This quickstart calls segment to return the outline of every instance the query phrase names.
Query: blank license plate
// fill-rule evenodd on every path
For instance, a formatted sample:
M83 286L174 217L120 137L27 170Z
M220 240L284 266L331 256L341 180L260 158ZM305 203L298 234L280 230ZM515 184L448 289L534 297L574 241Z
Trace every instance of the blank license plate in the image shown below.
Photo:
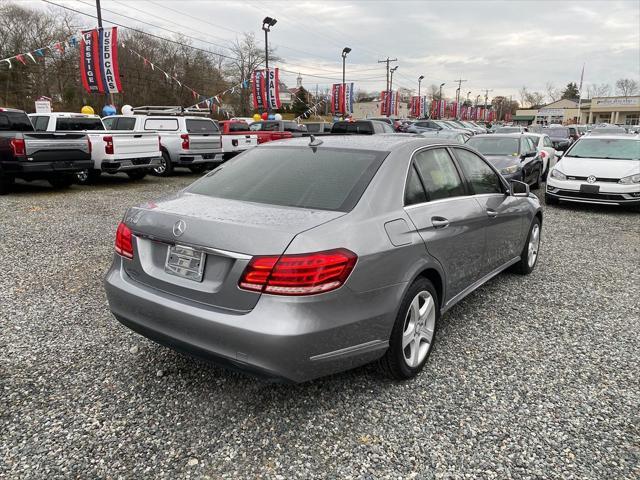
M168 248L167 257L165 267L165 271L170 274L189 279L195 281L202 282L204 269L206 256L205 252L198 251L188 247L177 245L173 245Z
M598 185L581 184L580 188L580 192L585 193L591 193L589 194L599 193L599 185Z

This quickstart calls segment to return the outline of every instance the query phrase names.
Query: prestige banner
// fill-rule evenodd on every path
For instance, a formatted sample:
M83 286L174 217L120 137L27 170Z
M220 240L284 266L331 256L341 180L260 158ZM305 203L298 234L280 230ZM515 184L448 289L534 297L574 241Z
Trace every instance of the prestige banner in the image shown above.
M82 85L88 93L122 93L122 88L120 80L118 60L117 27L108 27L110 28L94 29L81 32L80 49L80 72Z

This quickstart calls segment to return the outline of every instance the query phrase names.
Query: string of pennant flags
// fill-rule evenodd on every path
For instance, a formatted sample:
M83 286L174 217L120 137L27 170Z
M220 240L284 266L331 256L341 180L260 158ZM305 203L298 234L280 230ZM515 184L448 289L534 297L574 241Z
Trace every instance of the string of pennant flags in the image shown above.
M298 122L302 119L306 119L307 118L312 114L316 114L317 112L318 107L320 106L327 101L327 97L324 97L318 102L312 106L306 111L294 119L294 121ZM309 105L307 104L294 94L291 94L295 97L301 101L307 106L309 107Z
M9 57L0 60L0 65L6 65L9 69L13 68L12 60L18 62L24 65L27 65L27 59L31 60L34 64L38 63L37 58L44 58L47 51L61 55L64 54L67 49L72 48L77 48L79 44L78 36L73 34L69 39L62 41L58 41L48 45L26 52L25 52Z

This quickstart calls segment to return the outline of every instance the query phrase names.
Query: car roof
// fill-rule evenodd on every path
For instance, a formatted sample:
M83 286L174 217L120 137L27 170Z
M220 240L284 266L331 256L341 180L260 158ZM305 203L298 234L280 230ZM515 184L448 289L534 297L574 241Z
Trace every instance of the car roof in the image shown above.
M520 138L524 135L528 135L528 132L525 132L521 133L505 133L483 134L479 134L472 137L470 138Z
M449 138L426 138L418 135L387 133L389 134L365 135L333 135L319 136L315 137L316 141L320 140L323 142L317 147L322 148L336 148L360 150L389 151L402 146L414 144L416 148L421 146L438 145L445 145L458 146L460 145ZM289 139L262 144L261 147L271 148L272 147L294 146L298 147L303 146L309 146L310 141L310 137L297 137Z
M596 135L590 136L592 135L587 135L579 138L590 139L606 140L611 139L633 139L640 140L640 134L626 134L620 133L618 134Z

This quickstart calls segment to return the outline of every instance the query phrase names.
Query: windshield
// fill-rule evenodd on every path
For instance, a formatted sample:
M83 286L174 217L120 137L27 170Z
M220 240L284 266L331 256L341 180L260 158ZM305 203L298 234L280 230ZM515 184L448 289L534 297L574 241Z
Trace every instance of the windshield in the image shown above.
M374 132L373 126L372 122L366 121L358 121L354 122L336 122L333 126L331 132L337 134L373 134Z
M636 159L640 159L640 140L632 139L606 139L582 138L568 151L565 157L593 158L612 159L622 159L627 160Z
M591 131L592 136L593 135L603 135L618 134L622 134L627 133L625 129L621 127L614 127L612 128L597 128Z
M569 130L565 128L548 128L545 133L551 137L556 137L567 138L571 135L569 135Z
M280 125L277 121L275 122L258 122L252 123L249 127L251 131L280 131Z
M522 130L518 127L500 127L496 129L496 133L518 133Z
M515 138L504 138L472 137L465 143L485 155L505 155L518 156L519 148L519 139Z
M96 117L58 117L56 120L56 131L72 131L95 130L105 130L104 126L100 118Z
M315 149L308 147L258 147L247 151L235 160L223 165L188 188L188 192L221 198L265 204L313 209L340 211L349 211L355 206L388 153L376 151L328 148Z

